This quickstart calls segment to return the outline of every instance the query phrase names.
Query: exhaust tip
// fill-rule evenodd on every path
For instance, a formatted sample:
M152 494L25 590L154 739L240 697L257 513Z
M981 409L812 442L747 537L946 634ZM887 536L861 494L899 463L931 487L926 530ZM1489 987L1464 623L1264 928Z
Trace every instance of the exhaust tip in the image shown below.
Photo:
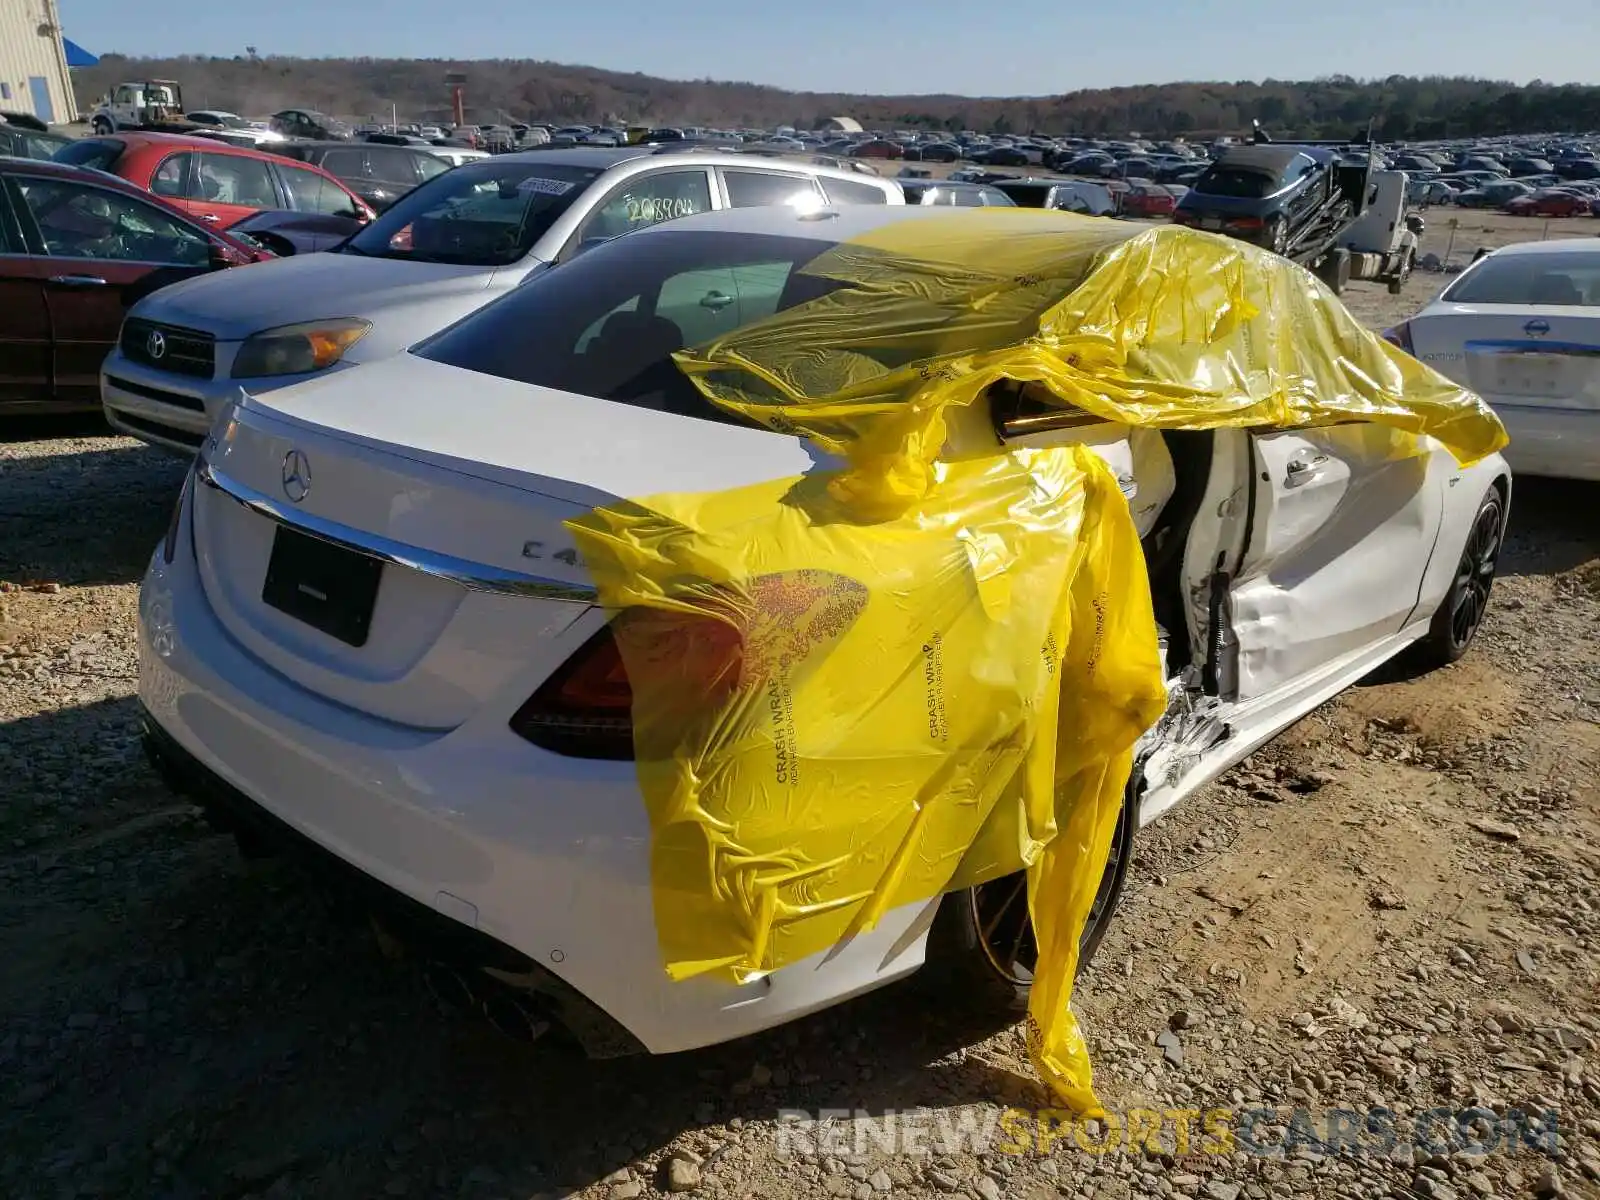
M458 1010L469 1010L477 1007L471 986L461 975L451 968L438 964L429 964L423 971L424 983L434 999L446 1008Z
M505 1036L524 1043L533 1043L550 1031L552 1024L527 997L508 989L494 988L484 995L481 1006L484 1015L492 1026Z

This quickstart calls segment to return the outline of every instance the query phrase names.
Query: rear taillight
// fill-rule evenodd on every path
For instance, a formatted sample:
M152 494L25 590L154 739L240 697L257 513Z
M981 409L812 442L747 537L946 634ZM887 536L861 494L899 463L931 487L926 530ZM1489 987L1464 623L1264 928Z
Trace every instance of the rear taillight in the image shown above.
M1408 322L1401 323L1383 332L1382 337L1387 341L1410 354L1415 354L1410 327Z
M169 564L174 561L178 541L182 526L182 516L191 491L194 474L192 469L185 477L167 527L162 545L163 562Z
M743 637L737 621L694 614L630 608L591 638L528 699L509 721L512 730L527 741L553 752L578 758L628 760L635 758L633 711L635 691L624 657L642 674L641 690L659 720L651 722L652 732L662 736L662 750L670 750L677 718L687 721L717 706L740 681L743 667Z

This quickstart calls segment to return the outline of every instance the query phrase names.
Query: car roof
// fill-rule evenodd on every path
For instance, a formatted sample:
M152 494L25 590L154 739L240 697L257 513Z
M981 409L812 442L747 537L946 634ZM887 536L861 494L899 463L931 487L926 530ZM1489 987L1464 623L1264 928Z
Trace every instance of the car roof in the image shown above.
M1580 252L1600 256L1600 244L1591 239L1577 238L1560 238L1545 241L1516 243L1501 247L1491 252L1492 256L1499 258L1543 254Z
M1008 232L1027 232L1036 227L1050 231L1060 230L1063 224L1075 218L1053 210L1018 208L982 208L942 209L936 206L848 204L806 213L786 206L720 209L667 222L624 235L630 237L665 236L675 232L754 234L810 239L831 244L844 241L905 220L961 220L969 230L980 222L991 222Z
M1308 149L1292 145L1258 145L1229 150L1215 162L1219 165L1231 168L1241 168L1275 172L1281 172L1299 156L1313 157Z
M551 149L540 147L491 157L493 162L510 161L588 167L601 172L626 163L649 160L665 167L676 163L693 163L697 165L760 169L776 167L832 178L846 177L884 184L897 182L876 174L803 160L713 148L678 150L668 143L662 146L644 145L621 147L580 147Z
M168 146L185 146L199 148L220 149L225 153L235 153L253 156L260 154L255 148L236 145L232 143L205 136L147 131L118 132L100 137L95 140L121 140L128 144L129 148L142 145Z
M23 170L42 175L91 182L143 197L150 195L146 190L116 175L98 169L78 166L46 160L0 155L0 170Z

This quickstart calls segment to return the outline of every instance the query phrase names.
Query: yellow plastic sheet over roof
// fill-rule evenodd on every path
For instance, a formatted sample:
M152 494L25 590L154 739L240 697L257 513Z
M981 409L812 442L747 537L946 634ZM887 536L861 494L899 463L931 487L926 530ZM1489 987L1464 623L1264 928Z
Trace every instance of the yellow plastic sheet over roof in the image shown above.
M1082 929L1106 861L1137 741L1166 703L1147 577L1131 515L1109 468L1086 447L949 449L947 418L1004 378L1035 383L1034 393L1123 424L1188 429L1309 424L1356 418L1439 439L1464 463L1495 451L1506 435L1483 402L1361 328L1309 273L1262 250L1196 232L1025 210L984 209L899 220L825 251L802 269L840 284L833 292L677 357L712 403L775 429L797 432L846 459L845 469L710 494L652 496L599 510L571 524L607 608L632 686L637 768L653 831L652 866L658 936L668 972L679 978L715 971L743 981L835 946L894 908L1025 870L1039 956L1030 1002L1029 1047L1041 1075L1067 1105L1096 1113L1088 1053L1068 1003Z

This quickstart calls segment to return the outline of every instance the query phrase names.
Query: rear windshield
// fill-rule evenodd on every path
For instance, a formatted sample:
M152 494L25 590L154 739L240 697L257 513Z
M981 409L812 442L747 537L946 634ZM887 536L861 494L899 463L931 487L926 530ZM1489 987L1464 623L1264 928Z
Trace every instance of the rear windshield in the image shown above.
M1600 251L1541 253L1488 257L1464 274L1441 295L1442 300L1457 303L1566 306L1600 305Z
M343 252L414 261L483 266L506 266L523 258L535 243L602 172L594 167L521 161L491 160L460 167L418 186L344 245Z
M124 149L124 145L119 139L76 139L62 146L51 155L52 160L74 166L110 171Z
M1260 199L1271 195L1280 186L1278 177L1269 173L1232 167L1213 167L1204 171L1194 182L1193 190L1201 194L1244 199Z
M671 358L673 352L699 345L837 289L841 283L802 273L803 266L833 247L826 241L765 235L664 231L595 246L568 263L535 274L512 292L413 348L420 357L492 376L688 416L738 423L703 397Z

